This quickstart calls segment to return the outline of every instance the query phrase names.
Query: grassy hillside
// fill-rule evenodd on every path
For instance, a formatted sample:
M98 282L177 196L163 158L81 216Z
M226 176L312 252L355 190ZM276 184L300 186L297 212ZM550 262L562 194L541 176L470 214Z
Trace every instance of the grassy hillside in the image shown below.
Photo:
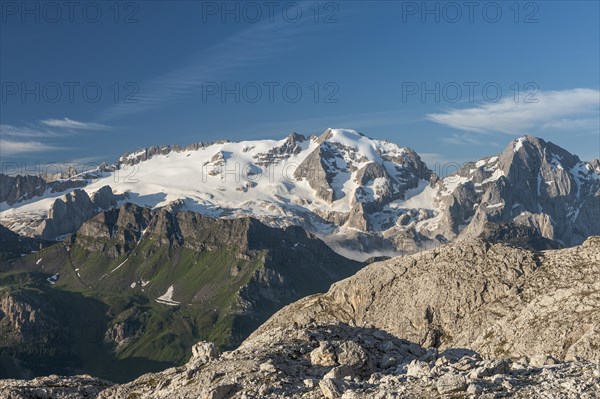
M103 212L86 221L79 231L64 241L31 253L28 247L23 256L0 262L0 323L3 333L0 339L0 377L30 377L34 375L87 373L115 381L127 381L143 373L185 363L191 352L192 345L200 340L211 341L224 348L235 347L274 312L303 296L326 291L330 284L356 272L363 264L340 257L322 242L298 227L282 229L269 227L252 218L212 219L193 212L143 208L133 204L125 205ZM15 242L24 242L21 238L8 230L4 234Z
M98 253L90 252L78 245L69 248L59 244L18 260L10 270L0 274L0 280L5 292L18 293L31 303L36 298L51 303L57 314L64 315L57 320L60 324L73 326L79 338L70 343L59 338L52 344L59 347L68 345L74 359L59 359L43 353L34 357L39 364L67 364L116 381L126 379L145 371L183 363L189 355L191 346L199 340L210 340L222 346L230 345L236 303L241 287L246 286L254 274L264 263L264 253L257 253L250 259L236 259L237 249L225 246L213 251L196 252L185 248L157 247L152 239L145 239L127 256L110 258ZM105 340L104 334L111 324L126 323L139 327L126 344L117 346ZM174 292L172 305L156 302L172 286ZM12 347L24 361L29 358L29 350L18 345ZM45 279L59 272L60 278L53 286ZM85 328L95 330L94 337L83 338ZM43 366L37 366L31 371L35 374L43 373ZM10 376L10 365L2 369L3 376ZM33 366L24 363L23 368L29 369ZM27 342L34 348L37 342Z
M276 310L302 295L325 291L330 283L355 272L361 265L335 255L323 256L322 247L317 250L295 245L290 248L244 248L238 243L227 242L201 250L180 246L167 245L150 235L131 245L128 251L114 251L121 243L113 238L78 237L77 241L60 243L12 261L2 263L0 270L0 299L11 298L25 309L36 309L38 317L23 331L16 331L9 315L1 315L0 322L4 333L0 342L0 377L28 377L52 373L71 374L84 372L117 382L130 380L143 373L181 364L188 359L193 344L201 339L211 341L225 348L234 347ZM58 273L59 277L54 285L46 279ZM22 310L22 318L30 317L26 310Z

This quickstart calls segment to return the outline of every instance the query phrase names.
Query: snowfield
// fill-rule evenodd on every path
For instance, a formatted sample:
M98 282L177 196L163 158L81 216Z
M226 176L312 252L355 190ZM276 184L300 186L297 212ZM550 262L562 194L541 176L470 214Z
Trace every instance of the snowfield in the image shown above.
M319 146L317 137L298 143L301 149L298 153L287 154L285 159L274 158L272 163L265 164L260 162L270 150L284 146L287 140L261 140L219 143L199 149L158 155L133 165L122 164L120 169L103 175L83 188L89 196L108 184L115 194L126 194L127 198L122 201L153 208L166 206L178 201L182 204L178 209L194 211L213 217L229 217L252 216L265 219L272 225L305 224L297 215L308 213L350 212L352 199L359 186L355 178L357 172L349 173L338 171L332 184L340 199L330 203L318 197L308 181L295 179L294 172L307 156ZM348 157L337 162L332 168L339 167L343 160L352 162L354 167L359 169L371 162L383 163L380 153L396 156L402 156L404 149L386 141L372 140L350 129L332 129L328 142L338 144L346 148ZM31 232L31 226L48 217L48 211L56 199L74 190L58 193L47 193L43 196L9 206L5 203L0 205L0 217L14 231L24 234ZM433 209L431 195L421 197L415 203ZM378 198L377 187L384 183L378 178L372 185L373 197ZM135 159L145 152L137 151L121 159ZM390 162L386 162L385 169L390 169ZM420 192L427 185L424 180ZM361 157L351 157L357 153Z

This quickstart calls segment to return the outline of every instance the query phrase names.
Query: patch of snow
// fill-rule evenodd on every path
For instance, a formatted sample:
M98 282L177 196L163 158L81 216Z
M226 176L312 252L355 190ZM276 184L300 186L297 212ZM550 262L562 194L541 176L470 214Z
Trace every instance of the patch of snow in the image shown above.
M174 287L175 286L171 285L164 294L156 299L156 303L157 302L171 306L176 306L180 304L181 303L173 300Z
M126 159L133 160L140 156L145 154L146 151L145 150L141 150L134 153L130 154L126 157L127 158L122 157L119 159L124 160Z
M561 163L561 157L553 153L550 159L550 163L553 167L554 169L563 170L565 170L564 169Z
M583 162L579 162L572 167L569 172L573 178L577 187L577 197L579 200L582 185L587 181L592 180L598 180L599 176L587 164Z
M516 153L522 148L523 144L523 143L526 139L525 137L521 137L515 140L514 148L514 152Z
M108 273L111 274L113 273L117 270L123 265L127 262L128 258L126 259L120 264L111 271Z
M451 195L457 187L471 180L468 178L456 175L452 175L454 176L449 176L443 179L442 182L444 189L441 193L442 197L443 196Z
M147 228L143 229L140 233L140 236L137 242L138 245L142 240L146 232Z
M57 273L51 276L46 279L51 285L54 285L59 279L61 274Z
M501 176L504 176L504 172L500 169L496 169L492 174L491 176L482 181L482 184L484 184L498 180Z
M567 216L571 218L569 219L573 222L576 220L580 212L581 207L580 209L580 207L573 210L572 208Z
M417 187L406 191L405 196L405 200L394 201L390 206L394 208L411 209L415 208L433 210L435 209L434 200L436 192L435 188L431 187L428 181L424 180L419 182Z
M356 149L358 153L365 156L368 160L381 163L381 158L376 149L374 141L366 137L351 129L331 129L332 138L327 141L340 143L344 146Z

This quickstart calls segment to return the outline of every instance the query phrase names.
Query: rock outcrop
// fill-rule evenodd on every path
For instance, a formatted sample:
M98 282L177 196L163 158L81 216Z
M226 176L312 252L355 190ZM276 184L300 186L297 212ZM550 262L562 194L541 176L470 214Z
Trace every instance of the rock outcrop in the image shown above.
M117 199L124 197L114 195L110 186L104 186L90 196L86 191L81 189L76 189L55 200L48 213L48 217L36 228L35 236L48 240L54 240L64 235L70 234L76 231L89 219L103 210L109 209L117 205Z
M81 387L87 387L101 399L166 399L227 398L236 399L299 398L303 399L440 398L456 397L475 398L597 398L600 394L599 303L597 274L600 270L600 237L593 237L575 248L539 252L476 240L471 240L410 256L372 264L353 277L335 284L328 293L305 298L281 310L236 349L221 355L211 343L201 342L194 346L192 358L186 365L143 376L130 383L112 386L101 380L90 380L88 376L39 378L32 381L7 380L0 382L0 394L9 393L16 398L32 398L31 387L40 387L53 398L68 398Z
M43 247L44 242L39 242L32 238L19 235L11 231L11 230L0 224L0 260L3 261L16 258L24 254L30 253L39 249L42 244Z
M563 360L582 358L596 361L600 360L600 348L594 342L600 341L600 284L596 277L600 271L600 237L591 237L583 245L567 249L538 252L477 240L468 240L410 256L396 258L367 266L354 276L333 285L327 294L307 297L283 309L258 329L254 335L292 323L303 325L313 322L322 323L342 322L358 326L369 325L410 341L441 350L452 348L469 348L489 357L507 356L516 358L544 354Z
M0 300L0 327L3 332L3 346L8 344L12 341L18 342L28 339L37 339L52 335L53 330L57 330L58 324L55 316L56 310L51 304L45 302L40 298L30 295L22 295L24 293L7 291L3 290L0 294L2 296Z
M55 375L45 377L41 377L26 381L20 380L8 379L0 380L0 397L9 399L95 399L101 391L112 385L112 383L92 377L88 375L83 375L65 378Z
M9 206L22 201L29 200L37 196L41 196L48 191L51 193L58 193L66 190L85 186L87 182L81 179L67 179L49 180L41 176L33 175L10 175L0 174L0 203L6 202Z
M0 382L0 394L11 395L6 397L23 399L38 398L40 392L57 399L79 397L105 399L216 399L268 399L291 398L309 399L436 398L460 397L471 398L586 398L591 399L600 395L600 365L582 359L570 362L548 361L549 357L493 360L484 359L475 352L463 349L441 351L426 349L373 328L355 327L343 324L327 325L311 324L303 327L297 325L273 329L253 337L236 350L219 355L208 343L197 344L200 348L185 366L145 375L130 383L115 385L88 376L64 377L50 376L27 381L5 380Z

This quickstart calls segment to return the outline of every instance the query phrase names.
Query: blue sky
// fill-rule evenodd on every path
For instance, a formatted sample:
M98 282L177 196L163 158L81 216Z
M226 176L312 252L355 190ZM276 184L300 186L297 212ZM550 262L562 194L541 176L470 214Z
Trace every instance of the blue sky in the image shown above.
M597 1L477 2L468 7L465 2L357 1L319 2L280 2L270 9L266 2L225 2L155 1L121 2L116 9L113 2L74 2L73 10L59 3L3 1L0 15L1 147L3 169L23 165L75 162L81 164L116 160L121 153L149 145L182 144L226 138L231 140L280 138L293 131L305 134L318 134L329 127L353 128L375 138L383 138L416 150L430 163L462 162L498 152L512 139L523 134L533 134L555 142L586 159L600 157L600 9Z

